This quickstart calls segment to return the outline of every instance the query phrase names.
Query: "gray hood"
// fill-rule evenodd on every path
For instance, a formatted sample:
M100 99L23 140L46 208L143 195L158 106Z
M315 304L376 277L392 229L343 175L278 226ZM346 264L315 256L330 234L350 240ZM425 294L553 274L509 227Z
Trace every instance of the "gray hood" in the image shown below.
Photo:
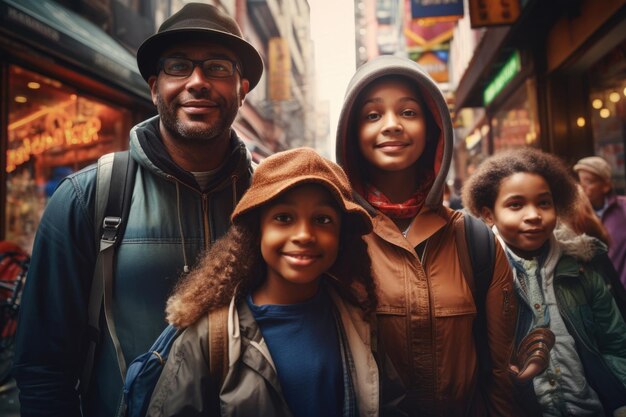
M443 189L452 158L453 140L452 122L446 102L441 92L435 83L418 64L408 59L392 56L380 56L368 62L359 68L349 83L340 115L337 129L336 148L336 160L345 170L359 199L363 204L363 171L360 165L360 152L358 148L355 127L355 105L359 100L359 96L371 83L384 76L395 75L403 77L416 85L428 110L433 117L435 123L439 129L439 137L433 138L432 132L427 132L428 140L436 140L437 144L433 163L436 177L434 182L425 200L425 206L434 209L440 206L442 201Z

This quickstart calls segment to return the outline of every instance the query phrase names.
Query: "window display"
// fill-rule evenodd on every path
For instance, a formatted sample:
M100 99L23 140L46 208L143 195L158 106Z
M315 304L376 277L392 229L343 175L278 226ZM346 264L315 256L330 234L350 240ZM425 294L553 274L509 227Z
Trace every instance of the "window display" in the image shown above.
M86 97L71 87L31 71L12 65L9 69L8 109L9 113L8 138L6 157L7 193L5 239L16 243L30 253L35 231L47 200L63 177L95 162L100 155L127 147L127 133L130 128L130 112Z
M617 193L624 194L626 190L626 171L624 159L624 148L626 140L626 60L625 56L626 42L623 42L620 46L611 51L601 60L592 67L589 74L590 80L590 98L589 103L591 110L591 123L593 134L595 154L606 159L613 169L613 184Z
M534 79L527 79L495 113L492 119L492 128L494 148L494 153L507 149L516 148L527 146L539 146L539 127L537 113L537 104Z

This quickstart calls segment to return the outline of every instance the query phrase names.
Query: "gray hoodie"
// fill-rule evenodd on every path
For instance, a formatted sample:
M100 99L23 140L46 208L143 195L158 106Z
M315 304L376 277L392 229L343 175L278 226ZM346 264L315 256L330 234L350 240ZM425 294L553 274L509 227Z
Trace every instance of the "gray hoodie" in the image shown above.
M452 123L446 101L436 84L423 70L417 63L406 59L393 56L380 56L359 67L348 86L338 124L336 146L336 160L346 171L356 192L362 197L363 187L363 175L361 164L358 158L359 154L355 131L355 106L358 102L360 93L364 91L371 83L384 76L401 76L407 78L418 85L422 96L436 126L434 130L439 130L433 164L436 176L434 183L425 200L425 206L435 209L441 205L444 186L452 158L453 144L453 134ZM371 207L362 199L365 207L373 211ZM427 131L428 139L432 138L432 132Z

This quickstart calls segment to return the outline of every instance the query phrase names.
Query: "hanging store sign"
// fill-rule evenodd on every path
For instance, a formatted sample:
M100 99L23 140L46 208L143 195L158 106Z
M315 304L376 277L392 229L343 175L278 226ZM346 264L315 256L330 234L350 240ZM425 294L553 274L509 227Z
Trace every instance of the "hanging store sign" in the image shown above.
M428 50L430 51L418 52L409 52L409 58L418 63L433 79L436 83L445 83L449 82L449 71L448 66L449 54L449 50Z
M280 37L274 37L269 40L269 74L268 78L270 99L274 101L282 101L291 99L290 83L291 75L291 61L289 47L287 40Z
M515 23L521 13L519 0L469 0L470 17L471 27L474 28L489 26L510 25Z
M449 81L449 71L448 66L450 43L456 23L449 21L439 21L435 18L423 19L411 19L410 9L412 0L405 1L405 9L404 32L406 43L406 49L410 59L420 64L437 83L445 83Z
M413 19L429 18L436 17L456 17L460 18L464 16L463 0L411 0L411 15Z
M509 58L496 75L489 83L485 89L483 95L484 106L488 106L495 98L511 81L521 70L521 58L519 52L515 51L511 57Z

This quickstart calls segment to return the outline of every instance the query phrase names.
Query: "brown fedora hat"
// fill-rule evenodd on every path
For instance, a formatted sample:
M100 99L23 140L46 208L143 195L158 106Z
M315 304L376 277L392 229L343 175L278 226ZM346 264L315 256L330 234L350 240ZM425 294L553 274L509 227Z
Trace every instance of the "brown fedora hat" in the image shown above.
M227 14L214 6L200 3L188 3L184 7L164 21L159 28L158 32L145 40L139 48L137 54L137 62L141 74L146 81L153 75L157 75L157 66L161 53L167 48L178 43L182 44L196 38L218 43L232 50L238 58L241 68L242 77L249 80L251 90L256 86L263 72L263 62L259 53L251 44L244 40L241 30L235 20Z

